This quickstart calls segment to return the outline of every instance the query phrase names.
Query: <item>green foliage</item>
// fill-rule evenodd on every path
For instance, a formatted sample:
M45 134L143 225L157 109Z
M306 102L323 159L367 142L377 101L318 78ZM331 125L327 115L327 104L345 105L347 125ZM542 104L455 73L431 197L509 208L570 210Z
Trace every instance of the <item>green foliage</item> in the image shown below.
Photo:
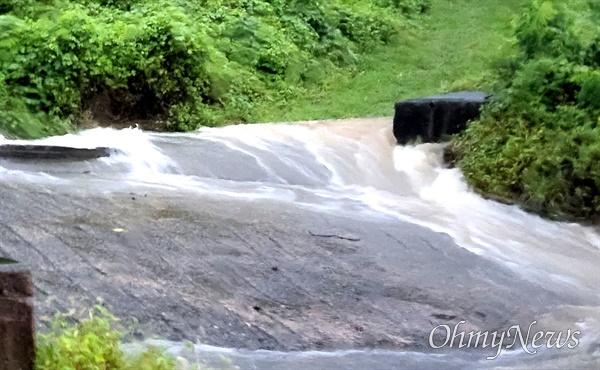
M551 1L539 1L535 0L531 10L523 15L516 30L516 34L518 43L527 59L532 59L539 56L551 56L555 57L566 56L573 57L581 47L579 40L574 32L573 25L573 20L568 17L567 13L558 11Z
M378 0L377 4L384 7L393 7L399 9L406 14L422 13L426 11L430 8L432 4L432 0Z
M0 0L0 15L15 11L18 11L23 8L28 8L36 2L36 0Z
M0 134L4 136L32 139L40 138L46 136L60 134L69 130L70 126L67 121L55 119L41 112L35 114L30 111L24 100L14 96L4 81L4 77L0 74Z
M150 347L150 348L136 355L130 356L124 356L124 364L122 368L124 370L138 370L142 369L155 370L173 370L178 368L176 359L165 354L163 349L156 347ZM200 370L199 364L196 368Z
M201 30L186 28L187 19L180 9L164 6L164 13L150 10L124 13L104 8L88 9L76 4L69 4L57 14L34 21L26 21L13 28L7 41L18 40L11 45L14 49L2 49L9 57L4 64L7 71L7 81L17 95L25 98L32 110L44 112L60 118L68 118L76 115L87 99L93 99L96 93L108 90L112 105L121 107L117 113L132 112L142 119L164 113L171 105L195 100L203 92L204 74L202 66L207 59Z
M598 55L598 40L589 36L600 34L600 18L596 18L586 3L573 1L568 6L550 1L535 1L520 20L515 32L522 54L501 71L495 99L483 110L481 120L471 124L455 143L455 149L461 157L460 164L469 183L482 193L520 202L527 208L552 217L588 218L600 214L600 109L600 73Z
M177 368L175 359L165 355L159 348L153 348L134 356L125 356L120 349L122 334L113 327L117 319L101 306L97 306L90 312L89 319L79 323L71 324L67 315L57 314L50 332L45 334L38 334L35 368L47 370L55 369L68 370L135 370L139 369L158 370L168 370Z
M201 125L213 125L247 120L257 101L269 101L278 96L301 93L304 84L317 83L315 69L324 69L325 73L356 64L361 54L380 44L388 42L398 34L406 16L421 12L427 8L428 0L361 1L353 0L214 0L181 1L153 0L57 0L16 2L11 0L0 0L0 70L11 94L24 103L29 113L47 115L45 126L74 121L88 108L95 114L125 121L144 120L160 120L169 130L192 130ZM12 134L21 135L23 123L3 125Z

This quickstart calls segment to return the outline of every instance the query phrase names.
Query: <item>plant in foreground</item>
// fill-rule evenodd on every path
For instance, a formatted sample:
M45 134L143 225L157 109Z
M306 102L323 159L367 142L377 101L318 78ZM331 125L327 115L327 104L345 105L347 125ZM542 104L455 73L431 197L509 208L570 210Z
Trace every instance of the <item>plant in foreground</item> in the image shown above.
M177 368L177 360L160 348L152 347L140 353L133 355L127 355L120 348L123 334L113 326L118 320L102 306L96 305L89 313L89 319L73 324L69 315L60 313L56 315L48 333L38 334L35 368L47 370L132 370L136 369L153 370L169 370Z

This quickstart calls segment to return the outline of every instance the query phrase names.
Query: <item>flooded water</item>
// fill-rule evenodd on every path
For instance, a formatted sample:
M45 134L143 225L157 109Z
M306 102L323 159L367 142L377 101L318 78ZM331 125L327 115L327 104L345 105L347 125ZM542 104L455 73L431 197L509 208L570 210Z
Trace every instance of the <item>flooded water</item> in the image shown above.
M530 355L521 350L503 352L496 360L488 361L481 353L459 350L427 353L374 350L326 352L275 352L217 348L199 344L192 347L183 343L159 342L173 353L193 361L204 361L216 367L238 366L243 369L283 369L496 368L597 368L600 364L600 235L592 228L572 223L554 222L526 213L516 207L485 200L468 189L459 169L447 169L442 165L442 145L396 146L392 133L391 119L376 119L230 126L222 128L205 128L193 133L179 134L149 134L133 128L121 130L98 128L71 135L49 138L32 143L80 147L109 147L119 149L118 155L86 162L32 161L0 160L0 176L6 181L62 185L70 191L91 190L106 193L131 189L159 189L164 192L194 192L213 197L234 198L249 202L258 199L275 200L287 207L309 208L321 212L352 214L359 219L363 217L393 219L411 222L450 235L459 246L509 268L528 280L566 297L575 298L582 305L565 307L538 320L558 329L581 330L581 341L575 349L550 349ZM2 139L0 144L16 142Z

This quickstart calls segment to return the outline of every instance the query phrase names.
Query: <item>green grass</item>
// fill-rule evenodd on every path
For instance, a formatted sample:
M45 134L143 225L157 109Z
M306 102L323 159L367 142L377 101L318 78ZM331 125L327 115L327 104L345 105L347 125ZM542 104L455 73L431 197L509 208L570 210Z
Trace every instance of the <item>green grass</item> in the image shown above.
M509 57L515 52L511 21L519 9L528 0L433 0L430 11L415 23L421 25L415 30L407 30L399 42L381 47L362 60L357 72L351 77L340 75L330 76L322 82L322 86L309 88L307 94L278 104L271 102L258 106L252 118L256 122L273 122L336 118L387 116L392 115L394 103L400 100L426 96L459 89L475 89L484 87L495 61Z

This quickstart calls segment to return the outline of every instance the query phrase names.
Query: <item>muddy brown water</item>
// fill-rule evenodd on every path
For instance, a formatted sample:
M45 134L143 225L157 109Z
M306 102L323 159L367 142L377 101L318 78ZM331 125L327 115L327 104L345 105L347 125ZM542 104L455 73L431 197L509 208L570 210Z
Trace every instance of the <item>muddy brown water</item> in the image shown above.
M55 310L86 310L99 298L131 328L129 350L156 342L190 361L205 361L217 367L226 367L220 358L225 355L236 366L249 369L528 368L593 368L599 364L600 236L593 229L576 224L547 221L513 207L482 199L467 188L459 170L443 168L441 145L395 146L389 118L284 124L240 125L183 134L149 134L136 129L93 129L76 134L27 143L79 147L109 147L119 149L120 155L83 162L0 160L0 256L29 264L34 272L38 325L41 330ZM454 325L462 320L467 331L505 330L516 324L525 329L533 322L543 331L581 331L581 341L574 349L541 349L532 355L517 347L503 352L493 361L485 359L493 350L431 348L430 333L437 325ZM444 340L439 331L433 339Z

